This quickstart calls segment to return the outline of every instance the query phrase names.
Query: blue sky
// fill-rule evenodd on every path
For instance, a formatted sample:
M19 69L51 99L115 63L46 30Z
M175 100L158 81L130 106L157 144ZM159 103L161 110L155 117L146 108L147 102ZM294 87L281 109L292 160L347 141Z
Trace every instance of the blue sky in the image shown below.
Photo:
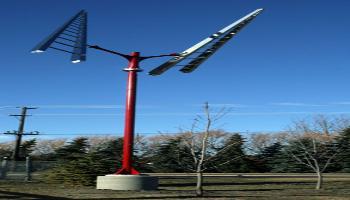
M138 50L144 55L153 55L182 51L257 8L265 8L264 12L194 72L189 74L180 73L175 67L161 76L155 77L148 76L146 72L166 61L166 58L143 61L140 66L146 71L139 74L136 132L142 133L175 132L181 127L190 127L192 120L201 110L201 105L208 100L214 109L224 107L232 107L231 111L221 122L219 127L229 131L275 131L282 130L293 120L316 114L349 116L350 112L350 98L348 77L350 73L350 33L350 2L346 0L323 1L233 0L204 1L188 0L168 1L154 0L144 1L74 0L48 1L30 0L26 1L12 0L2 0L0 4L0 24L1 28L0 68L1 72L0 87L0 132L17 129L18 121L6 115L20 112L12 107L24 105L39 106L38 110L30 111L33 116L27 119L26 130L31 131L36 130L59 137L63 134L71 135L89 133L123 133L126 73L121 70L128 64L123 59L89 49L86 63L70 64L68 54L49 50L43 54L29 54L30 49L79 10L86 9L88 13L88 43L125 53ZM13 137L1 136L1 140Z

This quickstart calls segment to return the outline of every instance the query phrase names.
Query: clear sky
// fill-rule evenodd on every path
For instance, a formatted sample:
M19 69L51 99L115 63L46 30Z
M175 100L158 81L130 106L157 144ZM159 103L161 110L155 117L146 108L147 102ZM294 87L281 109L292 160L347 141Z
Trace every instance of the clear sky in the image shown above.
M18 121L6 115L20 113L14 106L40 106L38 110L29 111L34 115L27 120L26 131L38 131L55 136L91 133L123 133L126 73L121 70L127 65L126 61L118 57L89 49L86 63L70 64L70 55L50 50L42 54L30 54L30 49L79 10L84 9L88 12L88 43L125 53L138 50L144 55L153 55L182 51L257 8L266 9L258 17L194 72L189 74L180 73L176 67L157 77L148 76L147 72L168 59L156 59L140 63L145 72L139 74L138 101L136 125L136 133L176 132L179 127L190 127L192 120L201 110L201 105L207 101L215 108L231 107L232 111L222 120L220 127L228 131L275 131L282 130L293 120L316 114L335 115L350 115L349 77L350 73L350 11L350 0L283 0L210 0L176 0L123 1L111 0L62 0L58 1L28 0L1 0L0 7L1 46L0 51L0 132L17 129ZM0 140L13 138L1 135Z

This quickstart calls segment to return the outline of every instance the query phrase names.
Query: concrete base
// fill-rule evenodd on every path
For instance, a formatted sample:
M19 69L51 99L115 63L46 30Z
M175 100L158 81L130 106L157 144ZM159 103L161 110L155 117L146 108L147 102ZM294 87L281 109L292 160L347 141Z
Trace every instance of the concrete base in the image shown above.
M98 176L97 179L97 189L119 190L157 190L158 186L158 177L156 177L145 175L108 175L104 176Z

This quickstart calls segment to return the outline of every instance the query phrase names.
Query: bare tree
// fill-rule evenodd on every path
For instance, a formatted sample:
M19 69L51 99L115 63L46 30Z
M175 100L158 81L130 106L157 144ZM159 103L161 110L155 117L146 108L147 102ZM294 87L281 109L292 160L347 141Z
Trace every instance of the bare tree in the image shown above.
M247 149L248 149L252 152L249 152L253 154L258 154L262 152L265 148L270 146L277 142L281 144L283 144L283 142L287 136L289 134L286 132L261 132L259 133L255 133L250 135L249 138L249 143Z
M90 146L89 149L90 150L95 149L100 145L107 142L112 141L117 139L117 137L116 136L106 135L98 135L94 136L88 137L88 141Z
M211 130L213 125L225 115L228 111L227 109L223 108L216 113L212 115L209 108L209 104L205 102L204 109L204 117L201 116L197 116L194 121L190 130L182 133L184 144L188 146L190 150L193 160L194 166L194 170L197 174L196 195L201 197L203 194L203 172L209 168L206 168L206 164L214 158L221 153L225 151L234 144L231 144L224 147L218 148L223 142L228 135L222 131L215 131ZM204 128L200 129L200 131L196 131L200 127L197 127L202 124ZM228 161L221 163L226 164L230 162Z
M2 159L2 157L10 157L13 151L13 143L11 142L3 142L5 143L0 143L0 159Z
M59 148L63 146L67 140L68 139L52 139L50 140L39 140L33 149L33 153L31 154L38 156L53 153Z
M296 121L290 129L289 148L286 148L287 153L293 157L297 162L306 166L311 169L315 172L317 176L317 180L316 189L321 189L323 185L323 174L327 168L331 164L338 152L337 146L334 140L338 134L338 130L341 130L341 124L335 123L339 120L333 120L324 116L315 116L311 121L305 120Z

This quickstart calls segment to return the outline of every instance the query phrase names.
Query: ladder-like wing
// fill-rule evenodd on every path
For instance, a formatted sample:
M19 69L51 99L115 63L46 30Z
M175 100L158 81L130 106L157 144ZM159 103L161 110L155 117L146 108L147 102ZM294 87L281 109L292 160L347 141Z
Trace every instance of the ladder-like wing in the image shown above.
M78 33L71 58L71 60L73 63L77 63L81 61L85 61L86 59L87 40L87 14L86 12L82 14L80 23L79 27L79 31Z
M150 75L159 75L177 64L187 58L192 54L197 52L205 47L209 46L210 47L205 49L200 55L193 59L179 71L186 73L191 72L199 66L203 62L213 54L230 39L246 25L255 18L258 14L262 12L263 9L258 9L229 25L193 46L181 53L180 55L173 58L156 68L149 72Z
M82 10L75 15L50 35L37 45L30 51L33 53L40 53L45 51L49 48L73 54L72 55L71 60L74 64L86 60L87 36L87 12Z

